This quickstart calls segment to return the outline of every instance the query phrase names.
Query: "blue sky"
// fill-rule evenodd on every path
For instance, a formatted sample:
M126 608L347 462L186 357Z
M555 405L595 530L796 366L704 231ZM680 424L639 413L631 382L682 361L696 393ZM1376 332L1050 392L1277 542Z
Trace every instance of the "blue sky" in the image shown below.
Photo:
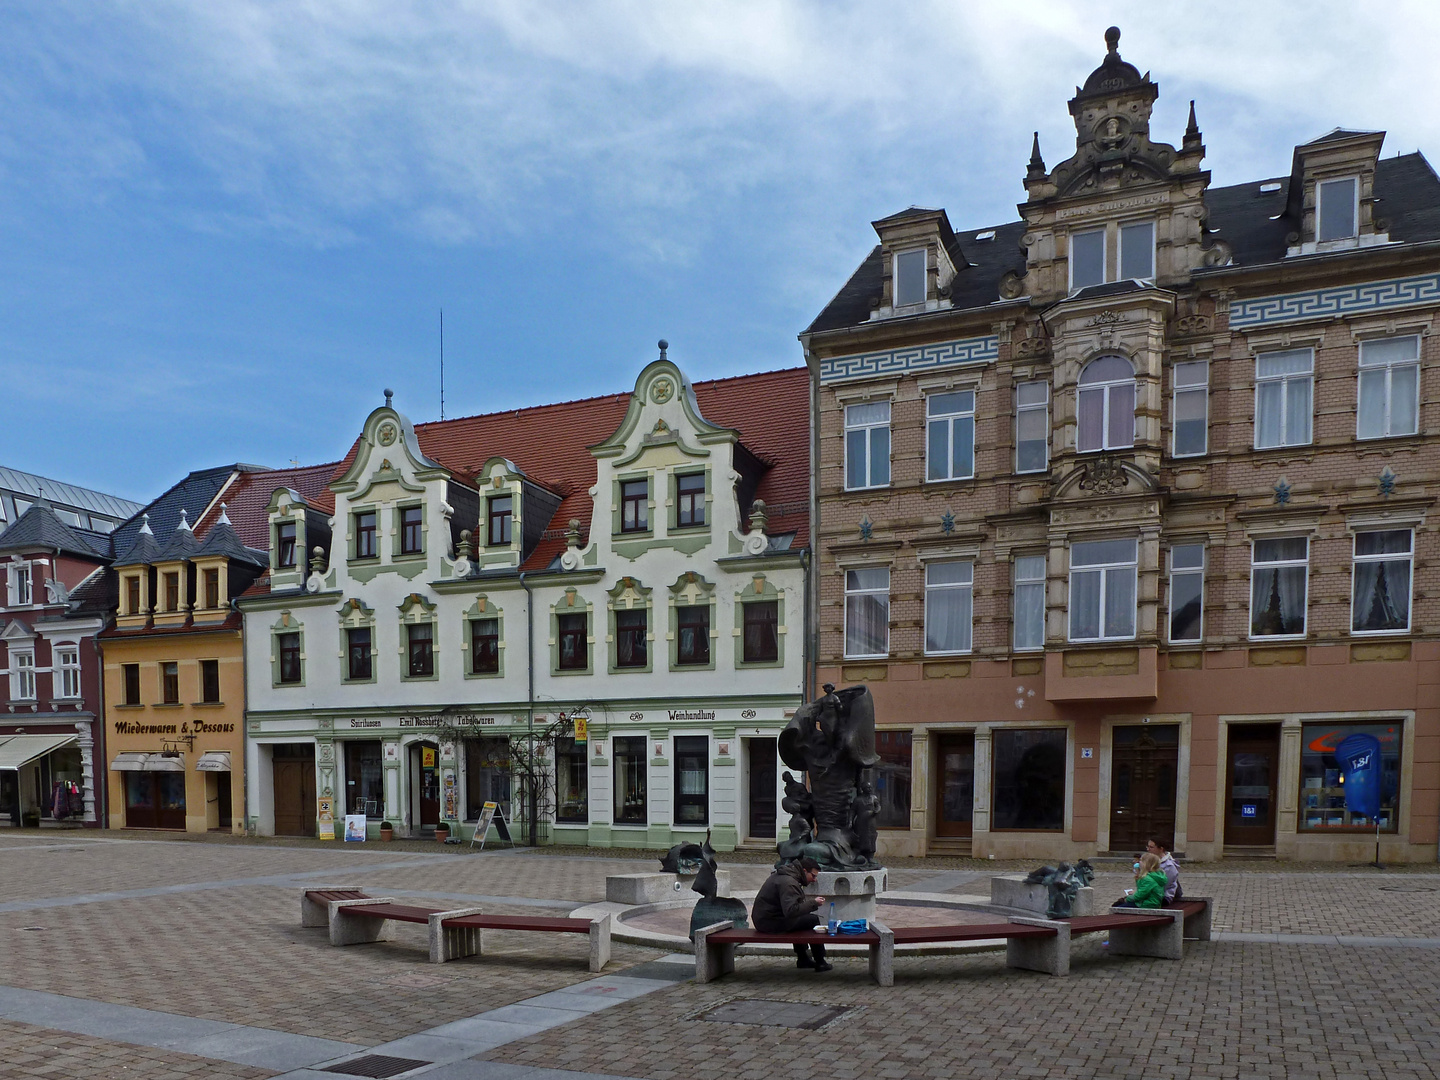
M1071 3L732 3L342 0L262 3L233 0L32 0L0 7L0 369L6 389L0 463L146 501L191 469L237 460L280 466L339 458L387 385L415 421L439 417L439 309L445 308L446 415L457 416L628 389L660 336L695 380L801 364L799 333L875 242L868 222L912 204L945 206L957 229L1014 220L1033 129L1051 166L1074 148L1066 100L1103 55L1105 26L1122 26L1121 54L1160 82L1153 135L1177 143L1193 96L1217 185L1287 173L1292 146L1336 126L1387 129L1386 153L1419 149L1440 163L1440 77L1424 43L1440 38L1440 5Z

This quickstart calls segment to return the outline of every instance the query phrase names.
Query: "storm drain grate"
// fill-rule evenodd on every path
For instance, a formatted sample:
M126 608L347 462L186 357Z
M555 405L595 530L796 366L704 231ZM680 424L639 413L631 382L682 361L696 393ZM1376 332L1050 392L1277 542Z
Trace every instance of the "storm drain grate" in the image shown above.
M852 1007L763 999L736 999L702 1013L695 1018L715 1022L792 1028L815 1030L829 1025L850 1011Z
M393 1077L432 1063L428 1061L372 1054L343 1063L328 1067L319 1071L344 1075L375 1078Z
M1440 891L1436 886L1403 884L1405 885L1397 885L1379 886L1380 891L1394 892L1399 893L1423 893Z

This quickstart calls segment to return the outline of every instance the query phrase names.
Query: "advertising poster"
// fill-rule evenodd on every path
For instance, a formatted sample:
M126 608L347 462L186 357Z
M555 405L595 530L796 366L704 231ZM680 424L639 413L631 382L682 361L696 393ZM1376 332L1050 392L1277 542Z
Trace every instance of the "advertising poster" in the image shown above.
M362 814L345 816L345 829L344 838L346 842L364 842L366 838L366 816Z
M317 801L317 817L318 835L320 839L333 841L335 837L335 822L333 810L333 798L329 796L320 796Z

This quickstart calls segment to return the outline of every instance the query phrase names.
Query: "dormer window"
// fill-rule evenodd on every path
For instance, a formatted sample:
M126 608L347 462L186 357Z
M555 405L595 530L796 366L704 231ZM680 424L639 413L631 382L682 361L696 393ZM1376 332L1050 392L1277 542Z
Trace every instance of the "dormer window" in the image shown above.
M163 576L164 586L165 608L166 612L177 612L180 607L180 581L178 572L166 572Z
M282 568L293 568L296 563L296 524L291 521L277 525L277 565Z
M208 609L217 609L220 605L220 574L218 568L207 568L204 572L204 606Z
M1118 280L1149 280L1155 277L1155 227L1153 221L1140 221L1082 231L1071 234L1069 239L1070 287L1071 291ZM1111 255L1111 247L1115 248L1115 256Z
M1353 177L1324 181L1317 184L1317 242L1323 242L1355 238L1358 233L1357 179Z
M488 531L487 545L492 546L510 546L512 537L513 495L491 497L488 502Z
M1135 389L1134 369L1128 360L1119 356L1102 356L1090 362L1080 376L1078 392L1078 424L1076 448L1078 453L1129 448L1134 445L1135 425Z
M137 575L127 575L125 579L126 599L126 615L137 615L142 613L141 602L141 578Z
M927 298L927 253L925 249L897 252L894 256L894 307L902 307L923 304Z
M1105 282L1106 247L1106 232L1103 228L1070 235L1070 267L1072 291Z

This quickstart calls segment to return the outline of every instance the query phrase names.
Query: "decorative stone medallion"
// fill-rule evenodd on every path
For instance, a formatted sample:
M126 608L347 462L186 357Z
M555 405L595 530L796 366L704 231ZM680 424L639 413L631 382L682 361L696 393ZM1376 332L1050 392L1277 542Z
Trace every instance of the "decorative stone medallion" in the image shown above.
M379 427L378 436L380 443L385 446L391 445L395 442L398 432L396 427L392 422L386 421Z
M672 398L675 389L672 379L662 376L652 382L651 393L651 400L657 404L664 404Z

